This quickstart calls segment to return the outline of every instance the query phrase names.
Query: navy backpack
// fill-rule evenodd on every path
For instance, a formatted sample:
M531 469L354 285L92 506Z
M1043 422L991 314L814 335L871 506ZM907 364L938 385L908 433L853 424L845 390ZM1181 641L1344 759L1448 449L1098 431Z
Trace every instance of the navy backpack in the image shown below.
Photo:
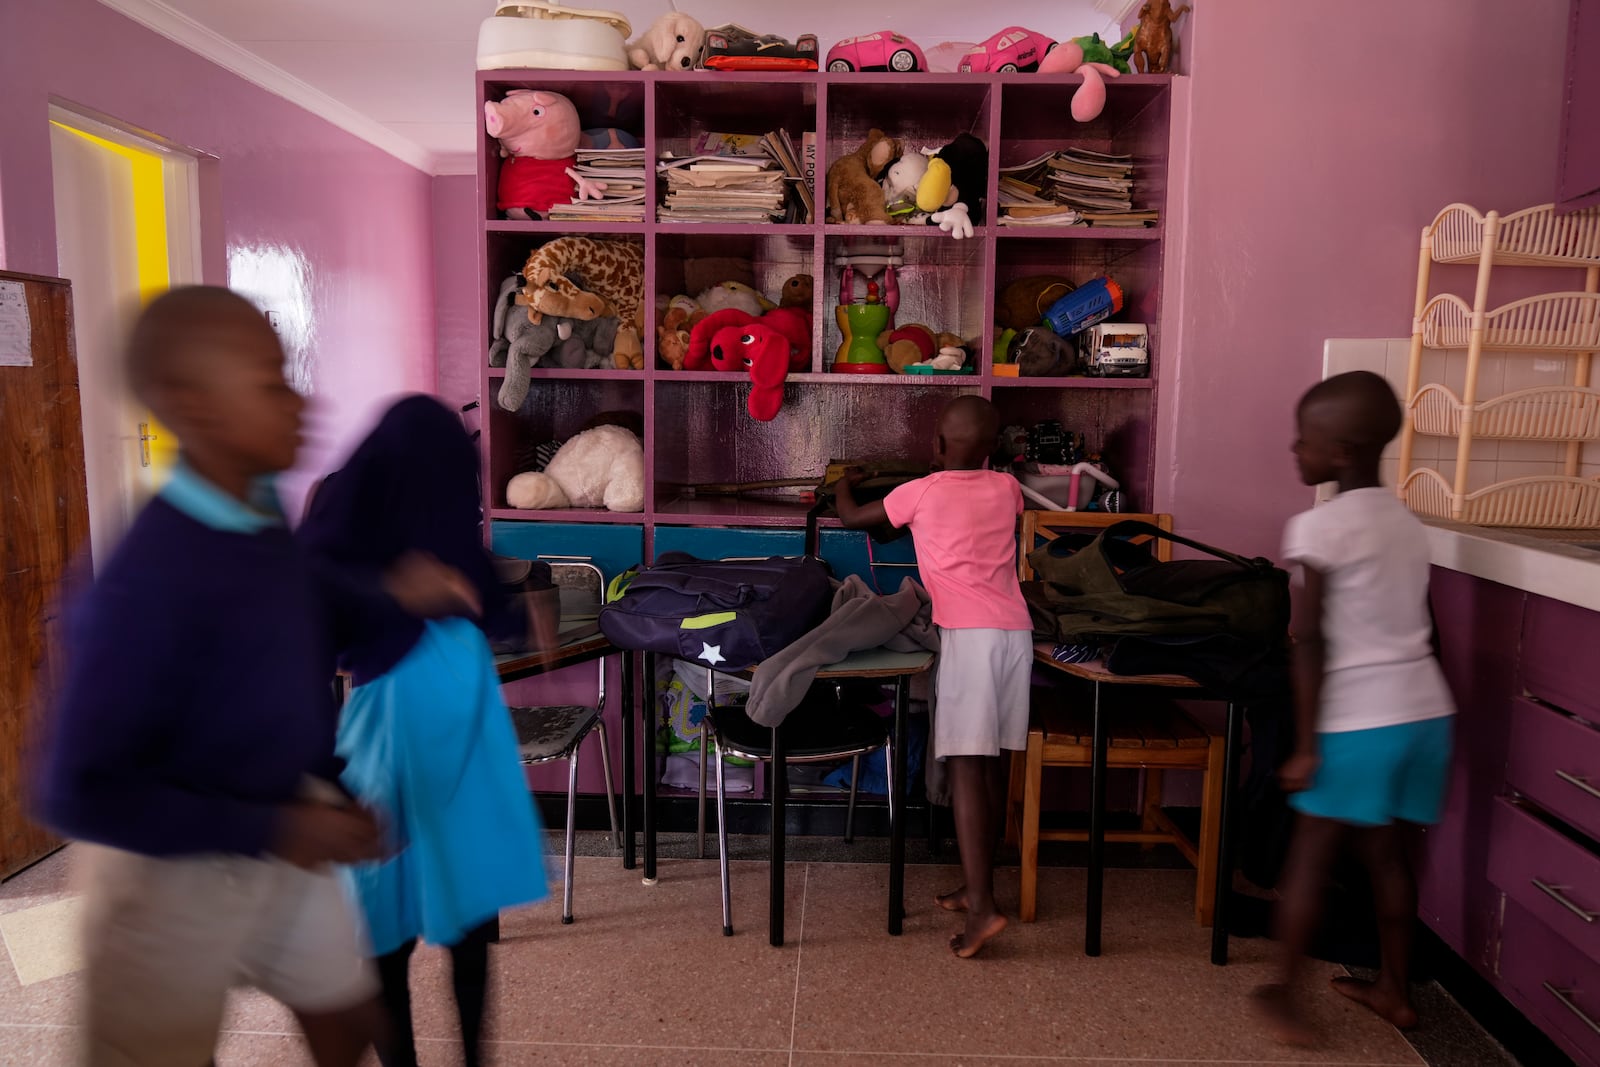
M660 653L716 667L739 668L759 664L816 626L828 613L832 596L829 567L813 557L708 562L680 552L663 553L652 566L627 572L612 582L598 620L603 635L619 649Z

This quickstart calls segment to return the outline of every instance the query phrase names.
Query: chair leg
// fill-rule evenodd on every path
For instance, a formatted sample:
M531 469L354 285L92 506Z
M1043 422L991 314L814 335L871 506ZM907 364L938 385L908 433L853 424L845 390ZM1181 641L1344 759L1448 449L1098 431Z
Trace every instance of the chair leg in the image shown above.
M1158 830L1156 815L1162 804L1164 775L1161 769L1146 769L1144 773L1144 786L1141 813L1141 829L1146 832ZM1142 845L1142 851L1148 851L1155 847L1153 842Z
M569 767L569 780L566 834L566 850L564 878L562 924L570 924L574 921L572 908L575 853L575 813L579 767L579 758L581 746L575 746L568 757Z
M1004 843L1009 846L1020 847L1020 818L1026 762L1026 753L1013 751L1011 755L1011 766L1007 781L1005 819Z
M701 725L698 808L697 819L697 854L700 859L704 859L706 855L705 845L706 839L706 805L708 738L708 728L703 720ZM721 769L719 761L718 773L720 778Z
M719 746L713 742L712 751L716 766L716 780L718 835L723 926L723 936L732 936L733 931L731 919L731 892L725 802L725 774Z
M603 721L596 721L595 730L599 743L608 808L608 815L615 847L619 849L623 846L619 827L617 808L606 728Z
M849 844L853 843L854 829L854 823L861 767L861 757L857 755L852 758L852 771L844 835L844 843Z
M1222 794L1225 783L1225 763L1226 743L1224 738L1214 735L1210 740L1207 766L1203 786L1200 834L1197 844L1198 857L1195 914L1197 925L1211 926L1215 917L1217 867L1220 849Z
M1019 917L1022 922L1033 922L1036 918L1037 903L1038 859L1043 759L1043 734L1039 731L1030 731L1026 753L1023 788L1023 808L1021 824Z

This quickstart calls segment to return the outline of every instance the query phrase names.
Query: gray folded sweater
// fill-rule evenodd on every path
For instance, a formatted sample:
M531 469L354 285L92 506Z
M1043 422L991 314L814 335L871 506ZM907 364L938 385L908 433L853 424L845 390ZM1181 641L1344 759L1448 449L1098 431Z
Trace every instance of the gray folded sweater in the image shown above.
M880 596L869 589L860 577L852 575L836 586L829 615L822 623L764 662L753 678L747 712L752 720L765 726L777 726L800 704L820 669L845 658L849 653L879 648L903 652L922 650L938 652L938 634L931 617L931 601L925 589L908 577L894 593ZM924 761L926 789L930 803L948 804L948 796L942 764L930 758ZM931 695L929 702L930 731L935 708Z

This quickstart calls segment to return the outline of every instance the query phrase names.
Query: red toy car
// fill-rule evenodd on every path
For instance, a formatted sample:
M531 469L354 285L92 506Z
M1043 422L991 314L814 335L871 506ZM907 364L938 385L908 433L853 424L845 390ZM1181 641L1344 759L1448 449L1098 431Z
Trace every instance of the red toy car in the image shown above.
M1039 62L1058 44L1054 40L1036 32L1019 27L1008 27L979 45L962 57L957 68L959 72L1036 72Z
M817 71L818 42L815 34L802 34L792 43L776 35L759 35L734 23L706 30L703 64L707 69L733 71Z
M929 68L924 53L916 43L902 35L886 30L870 34L844 39L834 44L827 55L826 70L833 72L925 72Z

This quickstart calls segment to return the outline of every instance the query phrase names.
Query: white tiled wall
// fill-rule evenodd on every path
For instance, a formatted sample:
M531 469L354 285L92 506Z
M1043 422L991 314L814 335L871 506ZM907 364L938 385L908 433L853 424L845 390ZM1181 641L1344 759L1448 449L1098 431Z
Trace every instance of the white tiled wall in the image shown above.
M1564 472L1565 444L1477 440L1473 442L1468 491L1511 478ZM1409 361L1410 338L1372 339L1327 339L1324 351L1324 377L1363 369L1384 375L1403 398ZM1478 390L1480 400L1531 387L1571 383L1572 368L1567 358L1549 358L1512 353L1485 352L1480 360ZM1421 383L1442 383L1459 395L1465 386L1466 352L1424 350ZM1456 440L1417 435L1414 446L1414 465L1432 467L1451 480L1455 475ZM1587 477L1600 476L1600 441L1584 445L1580 474ZM1397 473L1398 441L1386 451L1382 472L1386 484L1393 484Z

